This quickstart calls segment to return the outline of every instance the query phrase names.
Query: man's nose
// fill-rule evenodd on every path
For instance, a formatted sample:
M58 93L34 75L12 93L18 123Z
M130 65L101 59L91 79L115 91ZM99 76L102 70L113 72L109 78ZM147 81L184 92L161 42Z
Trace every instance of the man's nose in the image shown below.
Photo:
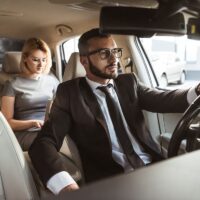
M117 59L114 53L113 53L111 50L109 59L113 61L116 61Z

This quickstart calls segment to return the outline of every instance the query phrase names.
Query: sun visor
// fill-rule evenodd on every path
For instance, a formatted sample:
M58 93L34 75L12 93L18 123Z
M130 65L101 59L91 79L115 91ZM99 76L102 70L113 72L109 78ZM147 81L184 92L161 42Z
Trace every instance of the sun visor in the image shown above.
M144 37L151 36L155 34L163 34L182 35L186 34L186 30L184 17L182 13L178 13L172 16L164 18L159 17L158 14L157 9L136 8L130 7L102 7L100 14L100 30L102 33L106 33L126 35L135 35L140 37Z

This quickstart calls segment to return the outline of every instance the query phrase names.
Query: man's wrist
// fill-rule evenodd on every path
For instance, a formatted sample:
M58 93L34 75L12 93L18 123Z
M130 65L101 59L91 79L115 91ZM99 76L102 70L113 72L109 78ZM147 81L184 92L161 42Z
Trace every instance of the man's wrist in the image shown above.
M70 192L68 191L74 191L79 189L79 187L77 183L72 183L74 184L71 184L63 188L59 193L61 193L66 191Z
M72 177L70 176L68 172L64 171L63 171L61 172L60 172L56 174L48 180L47 184L47 188L55 194L58 194L61 190L69 185L73 184L77 184L76 183Z
M200 95L200 83L195 87L195 91L197 95Z

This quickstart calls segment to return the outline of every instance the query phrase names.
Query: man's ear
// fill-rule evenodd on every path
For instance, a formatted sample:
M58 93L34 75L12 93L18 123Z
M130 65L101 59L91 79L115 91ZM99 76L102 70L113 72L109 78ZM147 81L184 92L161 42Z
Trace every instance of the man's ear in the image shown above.
M80 61L83 66L86 67L88 66L88 60L86 56L80 56Z

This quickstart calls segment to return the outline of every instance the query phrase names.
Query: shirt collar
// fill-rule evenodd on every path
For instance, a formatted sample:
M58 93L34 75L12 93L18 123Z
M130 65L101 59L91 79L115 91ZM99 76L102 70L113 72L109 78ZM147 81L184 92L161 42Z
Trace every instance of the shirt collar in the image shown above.
M112 80L111 78L109 82L108 83L108 84L101 84L97 82L93 81L89 79L88 78L87 76L86 79L86 80L89 85L94 92L97 88L97 87L102 86L108 86L106 85L111 84L114 86L113 78Z

